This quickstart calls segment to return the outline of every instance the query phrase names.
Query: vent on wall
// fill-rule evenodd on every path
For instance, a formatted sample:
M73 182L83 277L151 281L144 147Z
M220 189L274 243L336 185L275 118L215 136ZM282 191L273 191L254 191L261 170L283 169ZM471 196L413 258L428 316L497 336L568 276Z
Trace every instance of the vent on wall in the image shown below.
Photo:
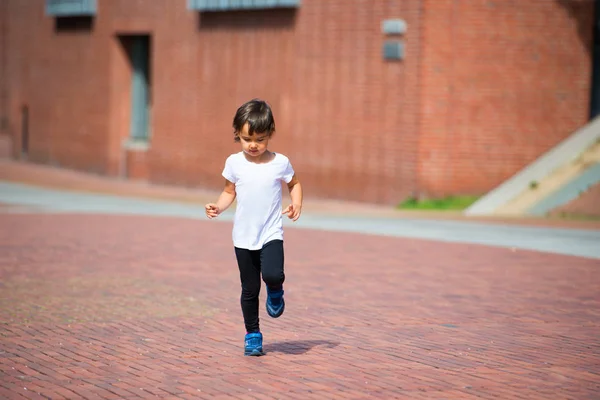
M46 14L52 16L59 17L82 16L96 16L97 8L96 0L46 0Z
M384 42L383 53L384 59L389 60L400 60L404 59L404 44L400 41L395 41L389 40Z
M405 21L401 19L389 19L383 21L381 25L382 32L387 38L384 42L382 50L383 60L404 60L405 56L405 47L404 42L400 36L403 36L407 30L407 26Z
M224 11L247 10L256 10L274 8L296 8L300 6L301 0L188 0L188 9L199 11Z

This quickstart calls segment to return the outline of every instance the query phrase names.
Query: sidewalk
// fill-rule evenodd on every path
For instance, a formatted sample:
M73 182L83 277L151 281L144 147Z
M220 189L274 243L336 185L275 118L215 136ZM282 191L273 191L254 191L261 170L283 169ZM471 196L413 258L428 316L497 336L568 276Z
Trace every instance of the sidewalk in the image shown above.
M89 193L102 194L193 204L202 206L208 202L213 202L219 195L218 191L177 187L122 180L65 169L27 163L4 159L0 159L0 181L15 182L49 188ZM583 229L600 229L600 220L570 220L557 218L489 217L478 216L469 217L455 211L416 211L398 210L390 207L346 201L322 200L307 197L303 209L308 213L344 216L380 217L406 219L473 221L500 224Z
M444 242L499 247L511 250L532 250L551 253L600 259L600 229L582 229L514 224L489 223L464 219L411 218L394 215L392 210L383 210L378 215L376 206L372 212L364 212L368 207L348 211L343 205L328 212L326 207L306 207L299 221L293 223L284 217L284 226L291 229L324 230L330 232L348 232L413 239L420 239ZM121 190L118 195L42 187L0 180L0 209L8 213L92 214L134 216L172 217L206 221L202 202L192 202L172 201L162 198L124 196ZM234 209L228 209L214 223L229 222L233 220Z

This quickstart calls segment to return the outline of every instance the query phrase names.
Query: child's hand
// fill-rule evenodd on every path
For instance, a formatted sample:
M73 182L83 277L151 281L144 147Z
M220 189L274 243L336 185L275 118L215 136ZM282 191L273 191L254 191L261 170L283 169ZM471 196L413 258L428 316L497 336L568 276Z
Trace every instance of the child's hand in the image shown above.
M210 203L205 205L205 212L207 216L209 219L216 218L220 213L221 212L219 208L216 204Z
M294 204L290 204L283 212L283 214L287 214L289 219L292 219L293 221L297 221L300 216L302 207L301 205Z

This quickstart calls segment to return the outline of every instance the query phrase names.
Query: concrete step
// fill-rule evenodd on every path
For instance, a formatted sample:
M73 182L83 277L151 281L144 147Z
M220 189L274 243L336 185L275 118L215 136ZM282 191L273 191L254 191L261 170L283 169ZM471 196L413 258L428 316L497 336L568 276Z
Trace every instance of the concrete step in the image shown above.
M580 157L559 167L542 180L532 185L512 200L501 206L494 212L498 215L534 215L538 216L545 215L555 209L575 199L589 188L600 181L600 143L595 143L583 152Z
M600 116L577 131L509 179L487 194L465 210L464 214L469 216L484 215L535 215L550 207L559 207L561 201L569 201L578 195L580 191L600 180L595 169L586 173L587 169L600 162ZM537 205L563 188L567 189L558 196L538 208ZM568 186L573 180L578 182Z

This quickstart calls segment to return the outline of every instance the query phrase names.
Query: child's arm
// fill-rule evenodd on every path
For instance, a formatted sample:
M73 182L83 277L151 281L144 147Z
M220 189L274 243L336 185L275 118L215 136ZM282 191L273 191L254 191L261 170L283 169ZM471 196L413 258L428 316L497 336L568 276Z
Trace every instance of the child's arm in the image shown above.
M226 179L225 187L223 191L220 195L216 203L210 203L205 205L205 210L206 214L209 219L215 218L224 211L231 206L236 197L235 184Z
M285 209L283 213L288 215L288 217L294 221L298 220L300 216L302 208L303 197L302 188L300 183L296 175L294 175L288 185L289 190L292 203Z

